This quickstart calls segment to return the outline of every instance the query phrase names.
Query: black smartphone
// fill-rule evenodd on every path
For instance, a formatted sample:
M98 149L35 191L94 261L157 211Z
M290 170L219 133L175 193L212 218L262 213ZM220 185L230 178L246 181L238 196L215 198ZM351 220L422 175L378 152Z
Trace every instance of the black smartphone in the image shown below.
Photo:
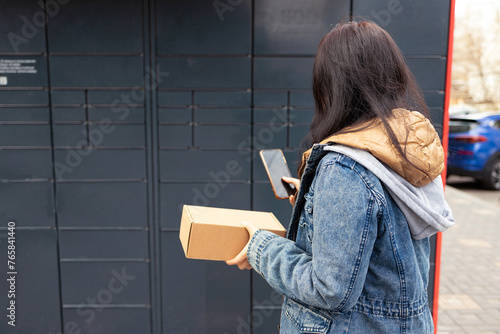
M260 156L262 160L276 198L281 199L289 198L289 196L295 194L296 190L295 186L287 183L282 180L283 176L287 177L291 177L291 174L282 151L278 149L272 149L268 150L260 150Z

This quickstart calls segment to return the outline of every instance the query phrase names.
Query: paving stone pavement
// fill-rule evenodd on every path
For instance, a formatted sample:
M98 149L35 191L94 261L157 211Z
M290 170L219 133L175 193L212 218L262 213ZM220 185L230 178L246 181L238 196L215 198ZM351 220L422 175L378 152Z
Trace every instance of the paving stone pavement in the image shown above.
M446 197L452 209L456 223L454 227L443 233L442 238L442 245L438 329L438 334L500 334L500 209L496 206L450 186L446 186Z

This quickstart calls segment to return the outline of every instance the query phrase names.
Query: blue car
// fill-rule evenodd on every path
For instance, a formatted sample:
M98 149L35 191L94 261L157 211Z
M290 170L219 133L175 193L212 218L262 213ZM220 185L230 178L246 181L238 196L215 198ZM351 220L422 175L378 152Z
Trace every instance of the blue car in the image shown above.
M481 182L485 188L495 190L500 190L500 113L493 114L477 113L478 114L460 115L454 115L450 117L449 128L448 175L456 175L471 176Z

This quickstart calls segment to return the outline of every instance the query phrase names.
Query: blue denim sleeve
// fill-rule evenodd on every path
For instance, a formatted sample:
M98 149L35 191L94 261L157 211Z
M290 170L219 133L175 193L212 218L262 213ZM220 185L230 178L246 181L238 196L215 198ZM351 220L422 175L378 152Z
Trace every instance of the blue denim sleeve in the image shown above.
M359 171L332 161L321 166L314 180L315 186L313 204L313 216L314 236L312 240L312 255L297 247L294 241L279 237L270 232L261 230L255 233L249 245L247 255L250 265L277 291L288 297L312 306L339 312L347 310L353 307L362 291L374 243L377 235L378 205L369 179Z

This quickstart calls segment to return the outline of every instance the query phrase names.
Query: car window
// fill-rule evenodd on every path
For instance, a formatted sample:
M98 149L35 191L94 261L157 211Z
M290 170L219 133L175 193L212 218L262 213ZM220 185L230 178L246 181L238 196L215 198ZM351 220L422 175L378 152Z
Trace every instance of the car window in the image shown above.
M479 123L477 121L473 120L450 120L449 123L449 133L453 133L468 132L477 127Z
M500 120L495 120L497 121L493 121L491 124L491 127L496 128L498 130L500 130Z

